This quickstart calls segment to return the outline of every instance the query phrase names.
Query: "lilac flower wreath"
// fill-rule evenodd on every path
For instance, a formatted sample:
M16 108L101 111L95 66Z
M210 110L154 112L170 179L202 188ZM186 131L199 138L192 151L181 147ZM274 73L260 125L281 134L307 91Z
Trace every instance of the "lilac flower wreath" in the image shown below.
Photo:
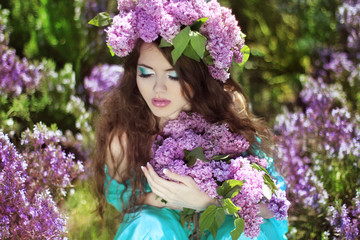
M132 51L135 46L137 39L141 38L144 41L149 43L154 41L160 36L162 39L160 47L173 46L172 56L174 64L182 54L197 61L203 60L208 66L209 70L213 78L225 82L229 77L229 68L233 62L242 65L246 62L249 56L249 49L244 43L245 36L242 32L235 17L228 8L223 7L215 0L205 1L207 0L118 0L118 6L119 14L112 18L106 13L100 13L88 23L98 26L104 26L111 25L106 29L107 37L107 43L112 53L120 57L125 57Z

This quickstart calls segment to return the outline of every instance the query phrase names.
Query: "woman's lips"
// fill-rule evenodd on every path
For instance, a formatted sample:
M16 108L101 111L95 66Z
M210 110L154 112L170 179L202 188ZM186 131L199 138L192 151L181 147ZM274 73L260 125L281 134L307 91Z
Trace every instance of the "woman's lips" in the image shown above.
M161 107L165 107L171 103L171 101L167 99L158 98L154 98L150 101L152 101L153 106L163 108Z

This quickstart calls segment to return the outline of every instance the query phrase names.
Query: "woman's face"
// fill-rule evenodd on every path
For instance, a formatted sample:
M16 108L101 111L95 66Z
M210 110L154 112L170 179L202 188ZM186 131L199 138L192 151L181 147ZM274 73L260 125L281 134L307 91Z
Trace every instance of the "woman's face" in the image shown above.
M155 44L151 43L143 43L140 48L140 54L137 66L137 75L136 80L139 91L154 115L160 118L160 123L163 123L167 120L176 118L182 110L190 110L190 105L183 95L181 86L178 80L178 76L172 65L166 59Z

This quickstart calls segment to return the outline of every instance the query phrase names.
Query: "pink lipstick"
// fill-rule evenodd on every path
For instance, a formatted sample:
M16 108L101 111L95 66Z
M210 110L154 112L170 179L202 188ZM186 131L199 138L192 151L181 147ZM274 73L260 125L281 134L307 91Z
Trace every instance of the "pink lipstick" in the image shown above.
M153 106L163 108L161 107L165 107L171 103L171 101L167 99L159 98L152 98L152 101L151 99Z

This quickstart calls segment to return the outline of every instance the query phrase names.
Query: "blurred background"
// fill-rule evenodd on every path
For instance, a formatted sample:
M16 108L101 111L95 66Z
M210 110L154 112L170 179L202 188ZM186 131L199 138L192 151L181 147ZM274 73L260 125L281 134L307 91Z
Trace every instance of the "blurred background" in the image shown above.
M279 170L285 177L288 187L287 192L292 204L289 211L289 239L358 239L360 228L360 75L360 2L356 0L305 0L301 1L285 0L221 0L221 4L232 9L246 37L246 43L251 49L251 56L243 69L235 67L231 69L233 77L241 83L249 97L253 112L267 121L274 132L278 155ZM57 236L66 236L70 239L112 239L117 229L119 216L111 206L107 208L105 225L94 212L95 202L87 183L86 166L90 162L94 141L94 124L102 94L117 82L122 75L121 58L111 56L105 42L104 28L95 27L87 23L100 12L105 11L113 15L117 13L117 0L75 0L71 1L29 0L1 0L0 5L0 118L2 162L0 166L1 192L16 195L4 184L6 179L17 179L12 175L4 176L5 169L23 169L26 179L44 187L34 189L27 199L31 207L38 209L32 202L52 199L51 204L58 228L51 231ZM40 231L50 227L41 225L29 207L20 210L33 217L15 215L16 208L6 207L24 200L20 198L16 202L0 196L0 228L4 229L1 239L11 239L12 233L19 231L18 236L25 234L10 225L14 221L28 221ZM22 182L11 182L13 189L33 189L28 180ZM51 170L44 179L36 178L37 173L42 175L47 166ZM68 181L57 185L49 183L60 181L65 175ZM43 194L45 186L50 189L49 195ZM21 167L21 161L26 161L28 168ZM9 162L3 159L18 159ZM59 220L66 219L66 223Z

